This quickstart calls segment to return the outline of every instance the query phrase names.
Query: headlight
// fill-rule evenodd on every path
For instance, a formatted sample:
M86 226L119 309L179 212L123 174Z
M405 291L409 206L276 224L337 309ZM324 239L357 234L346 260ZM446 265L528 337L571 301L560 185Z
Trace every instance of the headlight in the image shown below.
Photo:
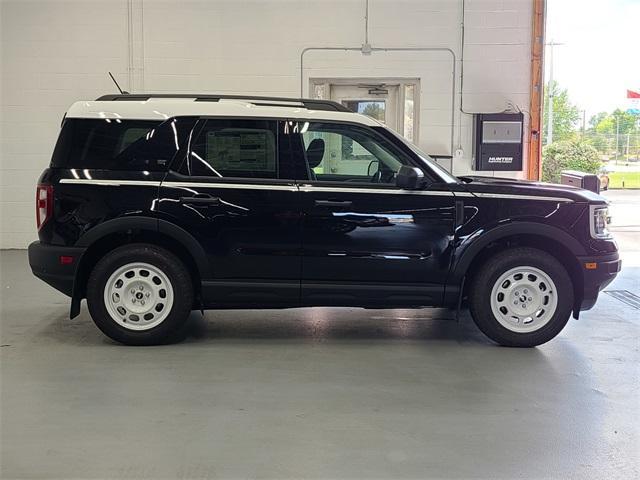
M599 205L590 205L590 232L592 238L597 239L609 238L610 234L607 228L608 212L608 207Z

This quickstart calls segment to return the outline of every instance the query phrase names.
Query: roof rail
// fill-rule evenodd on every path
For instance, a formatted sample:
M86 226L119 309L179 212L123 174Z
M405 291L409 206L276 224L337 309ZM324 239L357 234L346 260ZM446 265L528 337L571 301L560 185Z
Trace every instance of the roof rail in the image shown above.
M241 95L192 94L108 94L97 98L96 101L143 101L155 98L177 99L184 98L188 98L203 102L205 101L216 102L223 99L245 100L259 105L278 106L302 107L313 110L348 112L353 112L340 103L328 100L298 98L276 97Z

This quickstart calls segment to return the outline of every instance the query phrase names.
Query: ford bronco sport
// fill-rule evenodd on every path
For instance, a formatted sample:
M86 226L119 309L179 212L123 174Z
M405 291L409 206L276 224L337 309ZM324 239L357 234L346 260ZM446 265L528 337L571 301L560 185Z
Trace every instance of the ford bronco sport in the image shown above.
M600 290L614 278L621 267L616 244L606 229L607 205L605 198L586 190L542 183L478 177L453 177L405 140L376 121L330 101L236 96L119 94L73 104L65 116L49 168L40 176L35 197L39 240L29 246L29 261L34 274L71 298L70 317L77 317L84 297L94 322L108 337L126 344L153 344L165 341L181 329L192 309L275 308L314 306L355 306L367 308L469 307L476 326L497 343L510 346L536 346L554 338L571 317L594 306Z

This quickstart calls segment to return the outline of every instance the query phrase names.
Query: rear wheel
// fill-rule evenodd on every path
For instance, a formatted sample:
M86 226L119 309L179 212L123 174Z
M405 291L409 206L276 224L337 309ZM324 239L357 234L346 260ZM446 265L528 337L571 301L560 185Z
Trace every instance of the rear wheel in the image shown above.
M470 307L473 319L482 332L497 343L507 346L530 347L542 344L554 338L565 326L569 318L573 304L573 286L567 271L559 261L544 251L531 248L514 248L491 257L481 268L472 280L469 295Z
M118 342L133 345L149 345L165 342L182 328L193 305L193 287L190 275L182 262L170 252L157 246L146 244L133 244L120 247L105 255L95 266L89 278L87 289L87 299L89 310L94 321L101 331Z

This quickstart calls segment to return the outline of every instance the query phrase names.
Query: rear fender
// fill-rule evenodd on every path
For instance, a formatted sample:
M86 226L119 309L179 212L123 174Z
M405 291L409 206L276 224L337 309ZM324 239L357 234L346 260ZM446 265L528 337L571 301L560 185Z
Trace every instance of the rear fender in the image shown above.
M85 252L80 259L76 276L74 280L70 313L72 319L80 313L80 304L86 293L85 288L94 260L92 254L92 247L102 240L111 235L122 233L147 232L153 234L161 234L169 237L180 244L191 256L198 270L199 277L203 279L210 278L209 264L204 250L200 243L187 231L165 220L141 216L132 216L122 218L112 219L93 228L84 235L76 242L76 246L86 248Z

